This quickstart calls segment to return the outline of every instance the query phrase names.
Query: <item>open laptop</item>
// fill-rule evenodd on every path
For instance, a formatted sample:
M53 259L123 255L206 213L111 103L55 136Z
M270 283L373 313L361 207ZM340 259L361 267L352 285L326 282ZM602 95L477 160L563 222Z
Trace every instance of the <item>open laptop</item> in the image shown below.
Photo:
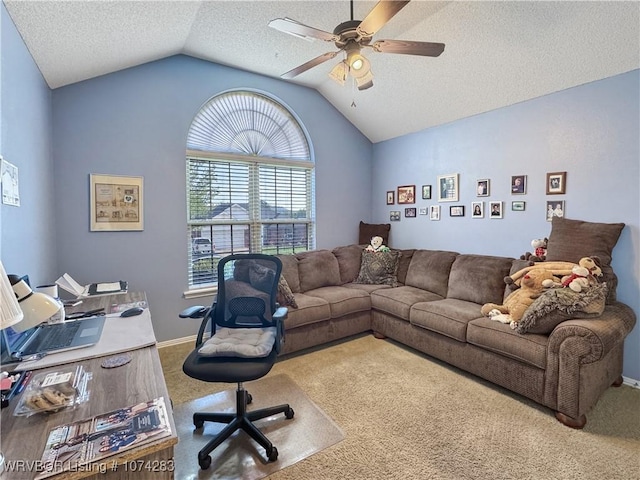
M23 332L17 332L10 327L2 331L8 352L14 359L20 359L37 354L54 353L91 346L97 343L101 336L106 317L103 315L70 322L51 324L44 323Z

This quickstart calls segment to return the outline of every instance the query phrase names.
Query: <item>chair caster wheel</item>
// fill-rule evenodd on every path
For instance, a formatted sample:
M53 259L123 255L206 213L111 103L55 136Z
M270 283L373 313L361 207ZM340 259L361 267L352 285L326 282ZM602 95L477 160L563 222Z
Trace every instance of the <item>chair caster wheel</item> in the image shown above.
M295 413L293 409L291 408L290 408L285 412L285 416L287 419L291 419L293 418Z
M212 460L211 455L206 455L208 456L202 457L198 456L198 461L199 465L202 470L206 470L210 467Z
M194 420L194 425L196 429L201 429L203 427L204 423L204 421L198 421Z
M270 451L268 453L268 460L269 462L273 462L277 460L278 456L278 451L276 447L272 447Z
M253 399L252 395L247 392L247 404L251 404L253 400Z

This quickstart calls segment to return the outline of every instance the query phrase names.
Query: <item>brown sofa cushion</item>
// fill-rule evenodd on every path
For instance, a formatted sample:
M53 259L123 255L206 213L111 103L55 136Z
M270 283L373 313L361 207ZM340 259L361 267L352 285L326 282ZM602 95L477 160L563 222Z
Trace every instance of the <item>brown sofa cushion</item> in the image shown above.
M552 229L548 239L546 261L567 261L577 263L581 258L589 256L598 256L601 261L601 266L603 274L602 281L607 283L608 287L607 304L612 304L616 299L617 277L610 265L612 260L612 252L625 225L624 223L599 223L568 219L563 217L552 217Z
M315 250L296 255L298 262L298 268L301 292L305 292L320 287L327 286L340 285L341 281L338 261L331 251L325 250Z
M600 316L604 310L607 287L604 283L588 288L579 293L567 288L554 288L546 291L529 306L517 326L516 331L522 334L526 333L549 334L563 321L573 318L590 318Z
M371 238L375 236L379 236L383 238L383 244L389 247L389 234L391 226L390 224L370 224L360 221L359 228L359 239L358 243L361 245L367 245L371 243Z
M342 284L353 282L357 277L360 270L361 260L361 256L363 249L360 245L350 245L346 246L336 247L332 252L338 261L341 281Z
M282 275L286 280L292 292L300 292L300 283L298 271L298 260L295 255L287 254L289 255L278 255L278 257L282 263Z
M405 285L416 287L436 294L442 297L447 297L447 288L450 270L455 259L458 254L454 252L427 250L415 250L405 278Z
M405 284L406 277L410 263L414 253L415 249L406 249L404 250L399 250L401 254L398 264L397 279L400 284Z
M506 285L504 279L509 273L513 262L512 258L499 257L495 256L463 254L465 255L458 255L453 263L449 277L447 297L472 302L477 304L492 303L502 304Z
M394 287L398 285L397 278L398 260L402 254L398 251L378 252L369 252L365 250L361 255L361 264L359 273L354 283L369 284L378 284L389 285Z

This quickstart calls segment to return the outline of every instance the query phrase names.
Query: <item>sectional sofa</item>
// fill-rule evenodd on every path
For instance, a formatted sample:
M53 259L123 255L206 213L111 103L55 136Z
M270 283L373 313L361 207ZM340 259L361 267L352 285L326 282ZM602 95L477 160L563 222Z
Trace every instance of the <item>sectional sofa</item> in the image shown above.
M582 428L586 422L586 414L609 386L622 384L623 340L634 327L636 320L633 310L612 298L596 318L569 318L561 322L547 334L519 333L508 326L482 316L480 309L484 303L501 303L510 291L503 279L522 264L511 258L421 249L398 251L396 279L389 284L359 283L364 245L350 245L328 250L316 250L294 255L280 255L283 265L283 275L293 295L297 308L290 307L285 324L286 337L283 355L369 331L380 337L387 337L524 396L555 411L559 421L572 428Z

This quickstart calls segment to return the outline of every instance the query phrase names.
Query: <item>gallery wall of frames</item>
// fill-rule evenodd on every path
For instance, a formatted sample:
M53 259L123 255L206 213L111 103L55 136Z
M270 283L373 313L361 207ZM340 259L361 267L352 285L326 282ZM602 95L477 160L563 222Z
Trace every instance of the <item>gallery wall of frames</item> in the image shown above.
M491 198L491 179L487 178L477 179L476 184L475 196L477 200L471 202L468 210L459 202L460 194L460 173L437 176L435 184L429 184L421 185L420 190L416 191L417 185L402 185L386 192L386 204L397 208L389 212L389 221L400 221L402 217L407 218L427 217L434 222L440 220L441 216L447 214L451 217L463 217L469 213L473 219L502 219L507 208L514 212L524 212L527 207L526 195L528 186L526 173L499 180L503 182L510 182L510 190L512 198ZM546 205L535 205L534 207L544 213L546 220L550 222L554 216L563 217L565 213L565 200L556 200L552 196L566 194L567 172L548 172L546 176L545 194L551 197L546 200ZM434 202L433 204L414 207L419 199Z

